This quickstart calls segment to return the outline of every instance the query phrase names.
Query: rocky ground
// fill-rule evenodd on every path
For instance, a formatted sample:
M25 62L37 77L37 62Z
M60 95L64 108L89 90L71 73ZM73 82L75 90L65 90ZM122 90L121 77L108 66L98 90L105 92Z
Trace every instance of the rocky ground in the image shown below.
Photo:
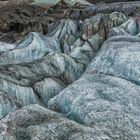
M140 57L139 53L140 41L140 21L139 16L140 2L129 2L104 4L102 3L91 5L86 5L78 3L72 6L64 2L51 6L43 7L32 5L27 5L22 3L18 4L9 4L0 8L0 87L0 140L140 140Z
M0 41L4 42L13 43L26 35L30 32L40 32L47 36L50 25L54 24L55 23L61 19L66 19L68 18L76 20L83 20L87 18L89 18L97 13L110 13L115 11L122 12L126 15L131 15L133 16L140 13L139 12L140 2L121 3L106 4L100 3L93 6L84 6L84 7L78 4L73 5L75 6L70 6L69 4L63 3L63 2L53 6L48 5L41 7L34 5L27 5L26 3L21 0L16 3L15 0L9 0L8 4L4 4L3 5L0 9ZM5 1L1 1L3 2L5 3Z

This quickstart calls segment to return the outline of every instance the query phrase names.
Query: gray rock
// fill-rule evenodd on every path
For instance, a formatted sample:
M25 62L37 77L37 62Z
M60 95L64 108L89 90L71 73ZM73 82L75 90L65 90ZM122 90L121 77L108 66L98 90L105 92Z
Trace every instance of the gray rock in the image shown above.
M103 3L87 7L84 11L83 16L84 14L88 14L92 15L96 13L103 13L105 14L113 12L121 12L127 15L131 15L132 13L132 16L136 14L136 12L140 11L138 10L139 11L135 11L140 8L140 1L130 0L130 2L126 2L126 0L119 0L124 2L120 2L117 0L115 0L114 3ZM98 1L99 2L102 0L94 0L94 2ZM103 0L107 2L108 0ZM112 0L109 0L110 1Z
M88 19L84 20L82 30L83 35L82 36L83 39L90 39L93 35L97 33L97 32L100 33L100 34L103 39L103 41L107 37L110 30L115 26L117 26L125 22L127 18L124 15L124 14L116 12L114 12L110 14L98 14Z

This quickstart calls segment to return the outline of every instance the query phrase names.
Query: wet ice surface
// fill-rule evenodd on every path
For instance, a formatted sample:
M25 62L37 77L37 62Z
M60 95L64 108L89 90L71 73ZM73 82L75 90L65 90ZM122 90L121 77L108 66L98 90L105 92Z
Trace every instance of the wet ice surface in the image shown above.
M140 104L139 57L139 45L140 41L138 32L139 32L134 19L128 19L121 13L115 13L109 14L98 14L90 18L83 21L77 21L69 19L62 20L55 26L47 37L39 33L31 32L23 39L13 44L0 43L0 119L0 140L33 140L40 140L60 140L64 139L69 140L122 140L126 139L131 140L139 140L140 134Z

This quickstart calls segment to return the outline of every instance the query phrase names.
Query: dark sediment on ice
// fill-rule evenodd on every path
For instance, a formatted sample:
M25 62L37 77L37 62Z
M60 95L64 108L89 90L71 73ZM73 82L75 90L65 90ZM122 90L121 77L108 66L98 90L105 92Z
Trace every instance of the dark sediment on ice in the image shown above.
M11 43L21 38L31 31L42 32L45 36L48 32L48 26L60 20L60 19L69 18L77 20L83 20L87 18L89 18L97 13L110 13L115 11L122 12L128 15L134 16L139 14L140 8L140 2L131 2L127 3L125 2L123 3L117 3L93 5L94 6L85 7L78 5L78 4L72 7L68 7L70 6L65 3L61 4L54 5L56 6L48 7L46 5L46 8L37 6L29 5L25 5L21 4L17 6L18 5L10 5L4 6L0 8L0 41L8 42Z

